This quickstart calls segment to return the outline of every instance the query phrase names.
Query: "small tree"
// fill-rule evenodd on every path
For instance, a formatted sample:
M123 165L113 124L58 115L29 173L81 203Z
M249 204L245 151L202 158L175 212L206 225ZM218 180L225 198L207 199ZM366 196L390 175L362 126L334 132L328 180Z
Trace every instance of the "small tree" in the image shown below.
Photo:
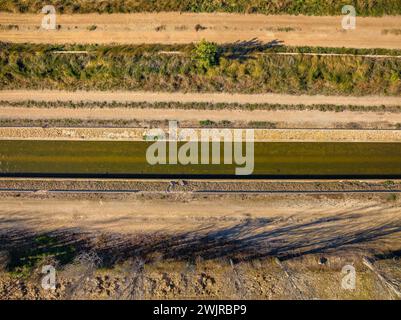
M198 68L204 71L206 71L211 67L218 64L219 59L218 52L218 48L216 44L211 42L209 42L203 39L202 41L197 44L192 53L193 60L195 61Z

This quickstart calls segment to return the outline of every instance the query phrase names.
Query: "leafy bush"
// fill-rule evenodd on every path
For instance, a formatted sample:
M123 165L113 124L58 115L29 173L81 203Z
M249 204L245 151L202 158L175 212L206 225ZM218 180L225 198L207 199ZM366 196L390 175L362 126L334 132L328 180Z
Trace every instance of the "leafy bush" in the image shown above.
M218 63L218 48L216 44L205 40L202 40L201 42L196 45L192 53L192 57L196 64L199 69L203 71L206 71L213 66L217 65Z
M203 127L211 127L215 125L216 123L214 121L208 120L202 120L200 121L199 122L200 126Z

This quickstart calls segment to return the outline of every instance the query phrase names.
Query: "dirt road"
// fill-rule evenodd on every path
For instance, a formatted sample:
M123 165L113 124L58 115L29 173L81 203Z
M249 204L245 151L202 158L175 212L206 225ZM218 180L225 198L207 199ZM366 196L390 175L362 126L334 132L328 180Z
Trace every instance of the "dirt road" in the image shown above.
M374 127L385 128L394 126L401 122L401 113L369 112L353 112L349 111L337 112L309 111L273 111L261 110L253 111L231 110L191 110L169 109L141 109L107 108L76 109L64 108L51 109L41 108L25 108L3 107L0 106L0 119L24 119L41 120L46 119L50 120L63 119L88 120L118 120L157 121L173 120L180 121L181 125L190 126L199 126L199 121L206 120L217 122L223 121L240 122L244 124L254 121L276 123L279 128L343 128L346 124L353 123L358 123L361 127L368 128Z
M220 43L224 43L257 39L263 42L280 41L285 45L298 46L344 47L365 48L392 48L401 49L401 35L399 34L401 17L397 16L389 16L378 18L369 17L357 18L357 30L344 30L341 25L342 17L326 17L292 16L285 15L279 16L214 13L181 13L171 12L163 13L116 14L106 15L91 14L57 15L57 24L61 27L56 31L49 31L41 30L42 15L22 14L1 14L0 19L0 41L47 43L120 43L130 44L153 43L178 44L195 42L204 39Z
M355 112L351 111L333 112L326 112L314 110L256 110L252 111L233 109L215 110L132 108L68 108L12 107L0 104L0 119L30 119L34 120L49 119L112 120L164 121L169 120L176 120L187 126L198 126L200 120L209 120L217 122L227 120L235 123L244 124L254 121L276 123L279 128L330 128L345 127L350 123L356 123L365 128L388 128L401 123L401 113L385 112ZM378 97L372 96L360 97L298 96L271 94L254 95L217 93L208 94L194 93L122 92L75 92L53 91L0 91L0 100L15 102L28 100L45 101L79 101L110 102L114 101L123 102L180 102L184 103L195 102L226 103L237 103L241 104L254 103L289 104L302 104L306 105L321 104L371 106L375 105L396 106L401 106L401 97Z
M172 102L189 103L193 102L218 103L258 104L259 103L298 105L314 105L318 104L366 106L401 106L401 97L393 96L364 96L360 97L344 96L301 95L275 94L240 94L218 93L186 93L176 92L172 93L166 92L123 91L78 91L72 92L68 91L46 90L0 90L0 101L24 101L28 100L43 101L79 101L130 102Z
M157 232L172 235L169 250L175 250L175 245L179 246L182 251L186 244L196 253L196 241L207 234L213 242L223 237L226 245L233 241L242 243L241 249L232 248L234 253L237 249L244 252L258 248L261 254L272 252L287 254L294 250L299 253L307 253L311 250L348 249L367 248L381 251L399 249L399 239L401 227L399 201L388 200L388 195L345 195L265 195L261 196L225 195L205 196L171 194L158 199L134 195L125 199L113 200L112 196L89 200L67 199L15 198L0 198L0 232L6 234L13 230L28 230L39 233L56 231L68 233L70 229L83 234L102 232L111 235L131 235ZM208 250L219 250L218 243Z

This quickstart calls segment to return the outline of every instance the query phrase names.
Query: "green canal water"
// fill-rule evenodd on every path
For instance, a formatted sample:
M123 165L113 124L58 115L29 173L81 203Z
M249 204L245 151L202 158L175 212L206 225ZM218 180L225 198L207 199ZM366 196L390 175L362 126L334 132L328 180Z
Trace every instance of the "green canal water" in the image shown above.
M5 140L0 142L0 176L88 176L127 177L140 175L151 176L169 175L198 176L230 176L235 174L236 164L202 165L149 165L146 160L146 150L152 142L80 141L11 141ZM273 177L346 177L350 176L371 177L401 177L401 143L322 143L278 142L261 142L254 145L254 169L253 176Z

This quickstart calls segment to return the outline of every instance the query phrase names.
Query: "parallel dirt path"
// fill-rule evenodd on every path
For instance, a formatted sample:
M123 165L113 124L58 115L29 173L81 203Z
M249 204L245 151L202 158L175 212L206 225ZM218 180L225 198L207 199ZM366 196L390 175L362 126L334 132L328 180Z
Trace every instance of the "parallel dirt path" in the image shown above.
M336 112L328 112L313 110L240 110L236 109L210 110L181 109L125 108L120 107L116 108L104 107L100 108L69 108L13 107L0 103L0 119L70 119L93 120L131 120L148 121L157 120L161 121L168 120L186 121L190 125L199 124L200 120L245 122L260 121L282 123L282 127L297 128L334 128L339 125L353 122L363 124L396 124L401 123L401 113L383 112L354 112L350 111ZM367 106L381 105L388 106L401 106L401 97L381 97L375 96L353 97L319 96L298 96L271 94L249 95L244 94L210 93L186 93L142 92L91 92L39 91L13 90L9 91L0 91L0 101L6 101L15 102L28 100L43 101L73 101L110 102L114 101L123 102L179 102L183 103L196 102L225 103L235 103L244 104L248 103L297 104L311 105L316 104L350 105Z
M277 94L241 94L219 93L205 93L155 92L133 91L78 91L72 92L68 91L46 90L0 90L0 101L23 101L27 100L44 101L79 101L130 102L174 102L189 103L193 102L218 103L259 104L263 103L296 105L300 104L305 105L327 104L334 105L375 106L401 106L401 97L393 96L363 96L359 97L345 96L299 95Z
M286 45L299 46L345 47L364 48L388 48L401 49L401 35L399 34L401 17L397 16L379 17L357 17L357 26L355 30L343 30L341 24L343 16L327 17L293 16L285 15L279 16L215 13L186 13L170 12L168 13L150 13L101 15L95 14L57 15L57 22L61 29L55 31L45 31L40 28L43 15L25 14L9 14L1 13L0 18L0 41L47 43L121 43L130 44L153 43L178 44L195 42L204 38L208 40L223 43L256 39L265 43L279 41ZM194 28L198 25L198 31Z
M187 122L187 125L199 125L199 120L209 120L217 122L226 120L234 122L248 122L255 121L280 123L282 128L335 128L341 124L358 123L369 129L370 124L383 124L395 125L401 122L401 113L367 112L358 112L346 111L340 112L306 111L279 111L257 110L253 111L231 110L191 110L169 109L144 109L104 108L84 108L80 109L60 108L49 109L45 108L24 108L2 107L0 103L0 119L24 119L41 120L46 119L50 120L61 119L96 120L122 120L157 121L174 120L182 122Z

